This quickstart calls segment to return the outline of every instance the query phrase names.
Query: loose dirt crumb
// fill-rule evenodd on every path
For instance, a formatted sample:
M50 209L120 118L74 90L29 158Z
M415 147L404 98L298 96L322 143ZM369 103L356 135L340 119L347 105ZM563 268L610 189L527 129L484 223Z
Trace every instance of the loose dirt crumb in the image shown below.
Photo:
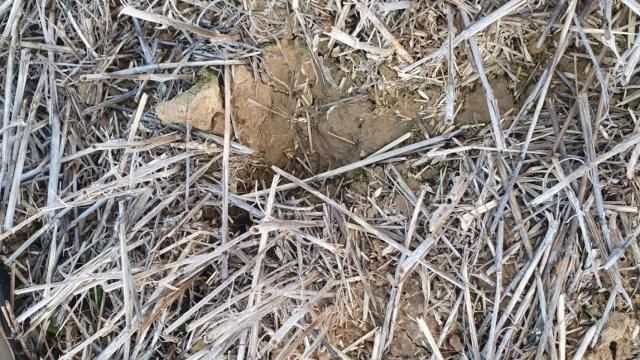
M408 218L412 215L413 210L411 206L407 200L404 196L400 194L396 194L393 199L393 204L395 208L399 213Z
M447 341L449 345L456 353L460 353L464 350L464 346L459 336L455 334L452 334L452 335L448 337Z

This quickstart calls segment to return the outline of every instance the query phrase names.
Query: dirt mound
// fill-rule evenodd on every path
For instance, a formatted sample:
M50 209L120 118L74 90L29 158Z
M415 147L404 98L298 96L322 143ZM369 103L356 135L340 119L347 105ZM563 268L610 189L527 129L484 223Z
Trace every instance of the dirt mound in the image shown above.
M374 152L412 129L421 106L406 94L384 99L384 104L378 104L366 99L345 100L346 96L322 84L318 81L312 55L300 40L284 40L264 48L262 57L266 75L261 78L256 77L248 66L234 67L231 102L238 140L256 151L256 155L270 164L285 166L296 151L296 143L303 143L305 149L313 150L310 155L318 169L336 166L355 161ZM170 122L185 123L190 122L193 127L220 135L224 132L224 107L217 78L207 78L187 91L157 106L156 113L160 119ZM298 112L310 115L310 125L296 120Z

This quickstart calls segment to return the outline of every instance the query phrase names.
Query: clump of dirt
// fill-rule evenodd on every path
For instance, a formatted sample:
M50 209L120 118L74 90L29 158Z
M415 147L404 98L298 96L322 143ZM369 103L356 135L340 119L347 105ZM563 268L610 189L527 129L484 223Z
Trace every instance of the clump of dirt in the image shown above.
M588 353L584 357L585 360L625 360L633 358L634 350L640 345L639 330L637 321L631 317L623 313L615 312L610 315L606 324L595 347Z
M259 156L265 159L268 163L283 166L289 160L285 153L294 147L294 125L291 121L296 107L296 96L309 97L311 87L315 81L315 75L311 55L297 40L284 40L278 44L266 47L263 51L264 64L267 71L267 75L264 82L254 77L247 67L236 67L232 95L232 105L239 133L237 135L241 142L257 151Z
M246 67L238 67L235 72L232 94L232 105L238 129L237 137L243 143L257 151L259 156L263 157L267 162L279 165L286 160L284 156L286 150L293 146L293 138L291 134L289 120L286 113L280 113L288 107L287 100L275 94L272 87L256 80Z
M189 124L198 129L212 132L216 134L223 134L224 128L224 106L218 82L216 78L206 77L188 90L178 95L172 99L158 104L156 108L156 115L162 120L166 122Z
M490 118L483 86L478 85L474 90L466 94L464 98L464 110L457 115L455 120L458 125L480 124L488 123ZM501 115L514 108L515 104L513 95L506 80L501 78L490 79L490 83Z
M380 106L367 100L360 100L335 105L326 112L325 118L318 121L317 129L312 140L315 149L320 159L321 165L340 165L352 162L369 155L412 129L418 112L420 108L419 104L405 96L390 100L387 106Z

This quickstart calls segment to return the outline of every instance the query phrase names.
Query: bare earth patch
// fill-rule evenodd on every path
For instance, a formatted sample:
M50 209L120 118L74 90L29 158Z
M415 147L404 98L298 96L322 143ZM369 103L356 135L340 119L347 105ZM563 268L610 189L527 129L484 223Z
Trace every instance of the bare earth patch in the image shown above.
M610 315L598 341L593 349L585 355L584 360L626 360L633 359L640 345L640 325L637 320L627 314L616 312Z

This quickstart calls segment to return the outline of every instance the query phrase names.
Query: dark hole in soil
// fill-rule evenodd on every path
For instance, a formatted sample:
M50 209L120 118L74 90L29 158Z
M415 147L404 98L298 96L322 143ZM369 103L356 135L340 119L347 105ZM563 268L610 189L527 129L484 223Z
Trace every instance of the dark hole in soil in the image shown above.
M612 355L612 359L614 359L614 360L618 357L616 357L617 353L617 342L613 341L611 343L610 341L609 348L610 350Z
M234 221L229 224L230 229L232 233L241 234L248 230L253 225L253 221L250 215L247 211L233 207L230 207L229 212L230 218Z

